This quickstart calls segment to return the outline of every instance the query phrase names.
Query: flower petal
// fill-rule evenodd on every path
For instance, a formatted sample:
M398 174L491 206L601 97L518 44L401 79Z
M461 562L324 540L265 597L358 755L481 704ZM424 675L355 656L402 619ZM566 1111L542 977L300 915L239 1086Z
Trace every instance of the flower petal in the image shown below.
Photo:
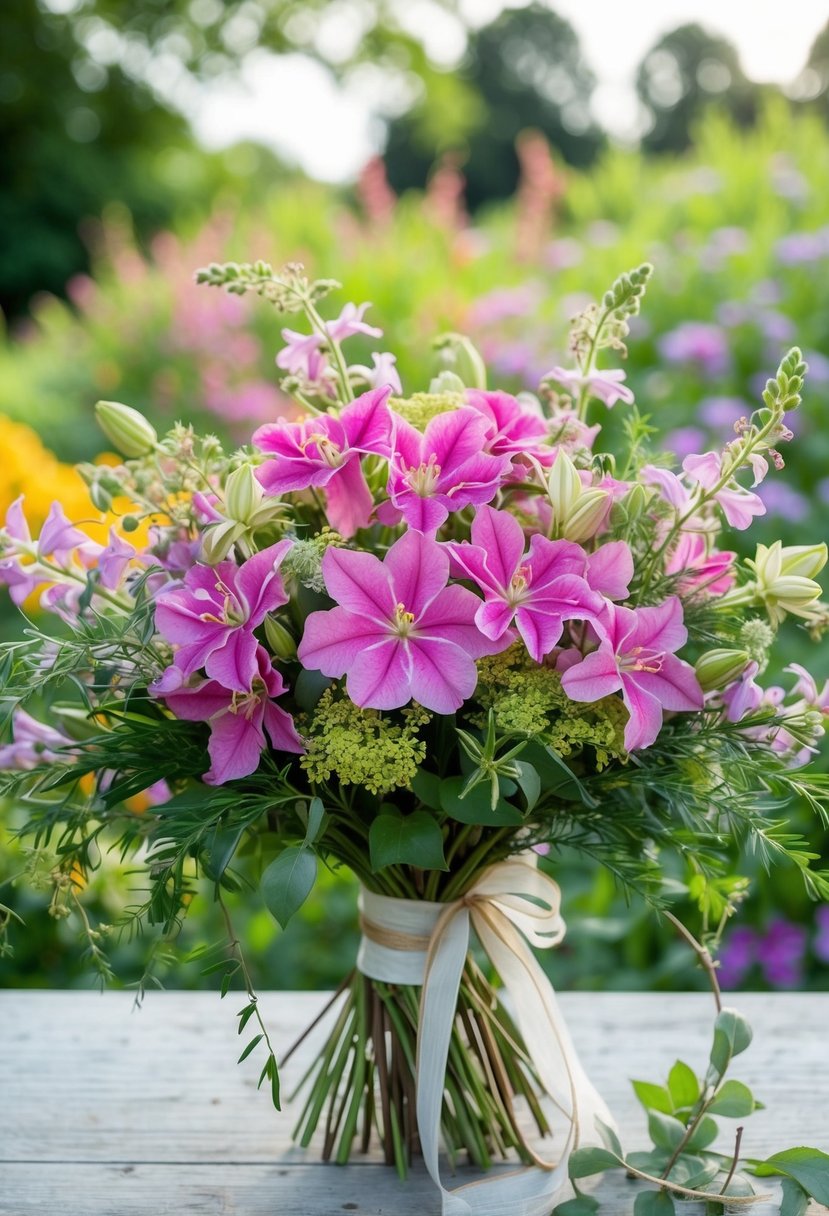
M227 712L220 715L211 722L211 734L207 750L211 759L211 767L203 779L207 784L216 785L246 776L256 771L265 745L261 712L250 719L246 715Z
M392 389L387 385L366 392L349 404L342 412L339 419L342 425L350 447L364 453L374 453L386 456L390 453L390 440L391 420L387 404Z
M405 644L397 638L387 637L384 641L367 649L363 649L354 661L348 673L347 684L348 695L359 707L389 710L401 707L411 701L410 673Z
M477 670L473 659L463 650L451 642L435 638L413 640L411 644L411 695L424 707L440 714L450 714L457 710L474 691L477 681Z
M433 453L442 472L442 481L453 476L460 466L484 451L488 421L475 409L464 406L440 414L430 420L423 436L422 449L427 459Z
M285 539L250 557L238 570L235 576L235 586L247 605L249 626L254 628L261 624L267 613L286 603L288 599L278 569L292 545L292 540Z
M613 541L600 546L587 558L587 568L586 579L591 588L613 600L622 600L628 597L630 583L634 572L633 556L627 543L623 541Z
M562 687L569 697L575 701L592 703L620 689L622 682L615 657L607 646L602 646L597 650L585 656L581 662L569 667L562 677Z
M291 714L269 700L265 703L264 712L264 728L275 750L296 753L303 753L306 747L295 728Z
M313 612L307 618L303 635L297 651L297 656L304 667L320 671L328 677L342 677L363 650L384 640L388 633L379 627L375 621L367 617L353 614L339 606L329 610Z
M500 587L506 589L522 560L525 542L523 530L517 519L506 511L500 511L484 505L475 515L471 528L472 544L481 548L486 554L486 565Z
M360 528L366 527L369 523L374 503L362 469L360 457L355 452L337 470L327 483L326 492L326 512L329 524L344 537L349 540Z
M625 727L624 740L627 751L650 746L656 738L662 725L662 707L658 698L639 684L638 673L636 680L628 674L622 674L622 695L629 712L629 719Z
M671 654L666 654L663 658L659 672L652 673L644 671L636 673L636 683L655 696L665 710L690 712L702 709L704 698L694 668L686 662Z
M449 574L449 556L443 547L434 540L416 531L408 531L394 543L387 553L383 563L391 579L391 586L395 602L400 604L418 620L439 593L445 588Z
M563 631L563 621L560 615L534 611L531 605L518 607L515 615L516 625L530 655L535 661L540 663L546 654L550 652L560 639Z
M254 676L258 674L257 651L258 643L253 633L246 629L238 628L227 632L224 644L220 647L212 650L205 660L205 670L208 676L217 681L225 688L245 693L250 689Z
M683 607L678 597L671 596L658 605L639 608L635 610L635 625L618 648L627 654L635 645L660 653L667 652L674 652L684 645L687 640L687 631L683 622ZM620 610L616 608L617 616Z
M378 558L370 553L328 547L322 560L322 570L328 594L349 612L369 619L381 626L393 617L396 604L392 590L389 572Z

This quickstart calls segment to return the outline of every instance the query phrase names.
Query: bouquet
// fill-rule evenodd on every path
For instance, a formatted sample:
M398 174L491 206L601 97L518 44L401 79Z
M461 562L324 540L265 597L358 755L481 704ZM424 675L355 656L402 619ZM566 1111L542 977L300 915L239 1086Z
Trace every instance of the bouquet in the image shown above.
M249 995L238 1022L279 1105L279 1067L224 895L257 887L282 926L312 892L319 865L348 868L360 880L361 949L332 1004L328 1037L307 1079L297 1138L306 1146L320 1128L324 1156L342 1162L376 1135L401 1174L420 1151L449 1211L548 1211L567 1182L623 1159L610 1114L580 1065L546 976L530 947L554 947L564 935L554 858L565 846L591 856L668 918L678 893L699 905L702 941L679 924L717 986L712 951L747 887L737 860L746 849L796 868L812 894L829 897L829 877L785 820L792 800L825 817L826 777L809 769L828 703L804 665L789 664L784 688L761 683L781 625L820 637L829 620L816 577L827 560L826 544L758 546L750 559L726 547L725 530L746 531L764 507L753 487L780 467L807 369L794 348L724 449L688 456L679 470L658 447L617 363L652 269L647 264L621 277L571 324L571 367L553 366L536 395L490 390L481 356L462 334L437 339L422 390L405 395L390 352L351 363L349 340L382 337L353 303L326 320L323 302L337 285L258 263L209 266L199 280L238 295L253 292L301 319L276 358L297 414L264 425L236 452L180 423L161 439L138 411L101 401L96 416L123 463L81 467L96 510L111 513L108 544L97 543L55 503L38 537L31 536L22 500L10 507L0 538L0 577L18 606L37 600L60 624L48 635L34 618L23 640L4 645L0 673L8 742L0 750L5 793L27 809L24 833L49 853L54 915L81 914L93 962L107 975L103 934L83 912L82 881L107 848L135 858L145 874L143 896L116 931L155 926L165 946L173 942L201 877L228 913L222 991L240 979ZM676 1107L677 1150L624 1166L685 1196L740 1195L739 1176L716 1156L694 1183L701 1129L730 1059L751 1037L736 1013L720 1010L708 1080L693 1100ZM528 1168L450 1194L439 1175L438 1145L484 1168L510 1154Z

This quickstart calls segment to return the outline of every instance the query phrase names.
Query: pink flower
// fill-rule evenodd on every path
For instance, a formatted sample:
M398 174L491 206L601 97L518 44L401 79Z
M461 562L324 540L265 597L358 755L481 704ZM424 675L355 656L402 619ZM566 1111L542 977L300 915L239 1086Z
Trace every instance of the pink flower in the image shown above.
M797 681L792 691L792 695L801 698L809 708L817 709L825 715L829 715L829 680L824 683L822 690L818 690L814 677L800 664L792 663L783 670L797 676Z
M40 558L50 557L59 565L65 565L75 553L84 565L88 566L102 552L102 547L94 542L70 522L66 516L60 503L55 501L51 505L37 542L37 551Z
M253 556L241 566L226 560L213 567L197 564L186 573L183 586L162 593L156 598L155 623L163 638L179 646L173 662L185 677L203 667L209 677L229 689L244 693L249 691L257 670L257 641L252 631L262 623L267 613L286 603L287 598L278 569L292 542L286 539Z
M389 387L393 393L402 394L402 385L396 365L396 356L388 352L374 352L372 355L373 369L370 373L372 385L376 388Z
M729 525L739 530L743 530L750 526L753 517L765 514L766 508L759 496L743 488L732 479L712 496L718 502ZM722 477L722 455L713 451L699 455L689 455L683 462L683 469L688 477L699 484L704 490L713 490Z
M587 557L587 567L585 577L590 588L611 600L622 600L627 598L629 593L629 585L634 573L634 565L632 553L627 543L623 541L613 541L601 545Z
M13 742L0 746L0 769L31 769L42 763L68 759L66 752L60 753L57 749L64 749L72 745L71 739L45 724L38 721L21 708L13 713L12 724Z
M690 503L690 495L688 489L676 474L665 468L652 465L644 465L641 470L640 477L645 484L655 486L659 491L661 496L679 513L684 513Z
M725 688L722 694L722 701L726 711L726 717L728 721L735 723L739 722L748 715L755 712L762 703L764 695L763 689L755 682L755 677L759 671L759 664L755 661L751 661L746 667L740 677Z
M442 714L452 714L473 692L477 681L476 658L499 650L480 633L473 620L480 600L461 586L446 586L449 573L449 555L440 544L415 531L408 531L390 548L382 562L371 553L328 548L323 559L322 570L329 593L339 606L309 615L298 651L300 663L333 678L347 674L347 694L357 706L379 709L395 709L415 699L426 708Z
M487 451L494 455L520 456L529 453L550 464L554 451L549 444L549 426L538 409L534 410L528 408L511 395L504 392L488 392L481 390L468 390L466 396L468 404L484 416L490 424L487 436Z
M286 691L281 675L273 669L268 652L261 646L257 646L254 655L253 674L246 689L231 691L215 680L199 680L194 683L183 683L179 668L169 668L151 689L152 694L162 698L175 716L181 720L209 722L210 727L209 754L212 765L203 778L206 783L216 785L250 775L257 769L263 749L267 746L265 733L276 751L302 753L305 746L296 731L290 715L272 700Z
M581 375L576 369L565 369L559 366L554 366L545 378L553 378L574 395L579 395L586 388L589 395L602 401L610 409L619 401L629 404L634 402L634 393L623 383L627 374L621 369L596 370L586 376Z
M292 375L299 376L312 383L319 381L327 365L326 357L320 350L323 340L322 335L317 333L303 334L287 328L282 330L282 337L286 344L284 348L277 353L276 365Z
M265 462L257 471L257 477L268 494L279 495L312 487L325 487L328 519L332 526L347 538L369 523L373 502L361 466L361 455L371 453L387 456L389 452L389 413L386 405L391 389L385 386L367 392L345 407L338 417L326 414L297 423L282 421L260 427L253 436L254 444L275 458Z
M471 504L479 506L490 501L496 494L502 479L510 467L510 457L505 455L493 456L484 452L492 423L478 411L468 406L440 414L430 420L423 434L393 412L392 446L388 488L392 510L384 504L381 516L386 523L401 515L410 526L422 532L435 532L451 513Z
M693 668L674 654L687 640L681 602L674 596L657 606L629 609L608 602L603 624L605 636L597 649L564 672L561 685L572 699L581 702L592 702L620 690L630 716L625 729L625 746L629 751L650 746L656 738L662 725L663 711L693 711L703 708L703 696Z
M126 541L111 527L109 531L109 539L106 547L98 556L98 569L102 585L108 589L113 590L118 587L130 562L136 555L136 548Z
M484 601L476 611L475 622L483 634L494 641L503 638L514 622L532 658L538 663L557 644L562 634L565 620L575 619L596 621L605 603L601 596L593 592L584 577L588 563L584 552L577 544L561 540L553 541L537 534L531 538L528 554L524 553L524 533L518 521L508 513L485 506L477 512L471 528L472 543L451 543L446 546L455 562L484 592Z
M666 563L666 573L680 575L676 588L683 592L703 591L707 594L717 596L725 594L735 583L733 564L737 555L732 551L709 551L705 538L700 533L684 532Z
M344 306L339 317L326 323L326 329L329 336L334 341L341 342L350 337L361 334L369 337L378 338L383 337L383 332L380 328L367 324L363 319L365 312L371 307L371 303L364 303L358 306L351 302L347 302Z

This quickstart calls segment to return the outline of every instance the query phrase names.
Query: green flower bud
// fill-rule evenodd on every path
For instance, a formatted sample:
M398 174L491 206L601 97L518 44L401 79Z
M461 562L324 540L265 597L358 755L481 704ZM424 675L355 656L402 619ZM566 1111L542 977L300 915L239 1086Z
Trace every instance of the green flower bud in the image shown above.
M243 464L229 474L226 480L224 492L226 516L236 522L249 524L263 496L262 488L255 476L253 468L250 464Z
M781 549L781 570L783 574L801 576L811 579L815 578L827 563L827 547L826 542L809 546L786 546Z
M449 393L462 395L465 390L465 386L463 382L455 372L448 370L443 370L430 381L429 390L429 394L442 394Z
M487 385L486 367L481 355L469 338L458 333L448 333L438 337L434 342L437 372L446 371L454 372L466 388L486 389Z
M566 452L560 449L548 476L548 495L555 519L560 523L565 520L583 493L584 488L575 466Z
M149 454L157 446L158 440L156 431L144 416L137 410L121 403L109 401L99 401L95 407L96 420L102 431L119 452L129 458L135 458Z
M821 571L827 559L827 545L783 547L780 541L776 541L770 546L758 545L755 558L746 563L755 572L756 582L748 585L754 590L755 600L763 603L773 624L777 625L789 614L807 618L811 607L820 596L822 587L810 576Z
M601 526L608 509L609 491L597 488L593 489L584 489L578 501L568 513L558 529L562 538L575 542L580 543L593 537Z
M698 681L705 692L724 688L738 678L746 668L750 658L747 650L723 649L711 649L701 656L695 666Z
M224 559L238 539L246 532L246 526L231 519L209 526L202 536L202 554L206 562L210 565L214 565Z
M624 497L623 502L629 520L635 520L644 514L653 495L652 490L641 483L636 483Z
M272 651L277 657L287 660L294 658L296 654L296 641L288 630L271 614L265 617L264 626L265 637Z

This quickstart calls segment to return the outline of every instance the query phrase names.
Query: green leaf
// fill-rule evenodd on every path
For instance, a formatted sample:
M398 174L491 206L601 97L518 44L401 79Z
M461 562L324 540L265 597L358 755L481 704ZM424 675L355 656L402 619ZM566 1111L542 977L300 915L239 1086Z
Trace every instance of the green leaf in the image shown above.
M708 1082L717 1080L724 1075L733 1057L739 1054L749 1046L752 1038L752 1031L746 1019L734 1009L725 1008L720 1011L715 1021L714 1038L710 1056L710 1065L707 1077Z
M599 1209L599 1202L590 1195L580 1195L559 1205L553 1209L552 1216L593 1216Z
M632 1084L637 1097L646 1110L656 1110L666 1114L673 1114L675 1107L671 1094L665 1087L644 1081L633 1081Z
M452 818L466 824L482 826L517 826L523 823L523 817L518 809L501 798L493 811L490 802L490 788L488 783L480 784L468 792L465 797L460 798L465 782L464 777L452 777L442 781L440 787L440 797L441 809Z
M237 1062L240 1063L246 1059L263 1039L264 1035L260 1032L246 1045Z
M677 1119L670 1115L651 1108L648 1117L648 1128L651 1139L656 1147L671 1151L675 1149L685 1135L685 1126Z
M717 1175L721 1173L719 1162L716 1161L695 1172L689 1172L682 1185L694 1190L704 1189Z
M441 780L438 775L419 768L416 773L412 783L412 789L418 800L426 806L434 810L442 810L440 796Z
M779 1216L805 1216L809 1203L809 1194L792 1178L787 1176L782 1179L782 1197Z
M239 1024L237 1033L241 1035L245 1027L250 1019L256 1011L256 1003L251 1003L239 1012Z
M315 708L323 693L331 685L332 680L324 676L319 672L308 669L302 669L294 683L294 696L300 708L309 713Z
M714 1142L719 1132L718 1126L714 1119L705 1116L699 1123L687 1143L688 1152L693 1152L707 1147Z
M213 882L220 882L235 852L246 829L246 825L215 833L209 851L203 861L204 871Z
M518 773L516 780L527 802L527 812L531 811L537 803L541 793L541 783L539 775L534 766L524 761L515 761L515 767Z
M614 1129L610 1126L604 1123L600 1118L596 1117L595 1121L597 1129L606 1148L622 1159L624 1155L621 1143Z
M665 1190L649 1191L641 1191L636 1197L633 1209L634 1216L672 1216L675 1210L672 1197Z
M650 1151L635 1151L628 1153L625 1160L631 1168L656 1176L660 1175L665 1168L670 1157L670 1152L655 1149Z
M443 839L440 827L430 811L420 810L406 816L390 813L382 813L372 822L369 832L369 843L371 866L375 872L390 865L401 864L414 866L421 869L448 870L443 851Z
M270 864L262 875L261 888L264 901L270 912L284 929L294 914L301 907L314 885L317 873L317 858L313 852L303 847L291 847L286 849Z
M734 1118L740 1118L751 1114L755 1109L755 1103L751 1090L741 1082L734 1080L727 1080L719 1088L713 1100L708 1107L708 1111L713 1114Z
M595 1147L586 1147L574 1151L569 1158L568 1170L571 1179L576 1179L593 1175L609 1169L622 1168L624 1163L613 1153L603 1148Z
M675 1109L685 1108L693 1106L699 1098L700 1093L699 1082L693 1070L684 1062L677 1060L671 1069L668 1078L668 1087Z
M777 1174L787 1176L795 1180L812 1198L825 1205L829 1205L829 1155L819 1149L807 1147L795 1147L775 1154L756 1165L755 1171L758 1175L765 1176Z
M322 800L318 797L313 797L309 804L307 825L304 846L312 846L318 837L323 821L325 812Z

